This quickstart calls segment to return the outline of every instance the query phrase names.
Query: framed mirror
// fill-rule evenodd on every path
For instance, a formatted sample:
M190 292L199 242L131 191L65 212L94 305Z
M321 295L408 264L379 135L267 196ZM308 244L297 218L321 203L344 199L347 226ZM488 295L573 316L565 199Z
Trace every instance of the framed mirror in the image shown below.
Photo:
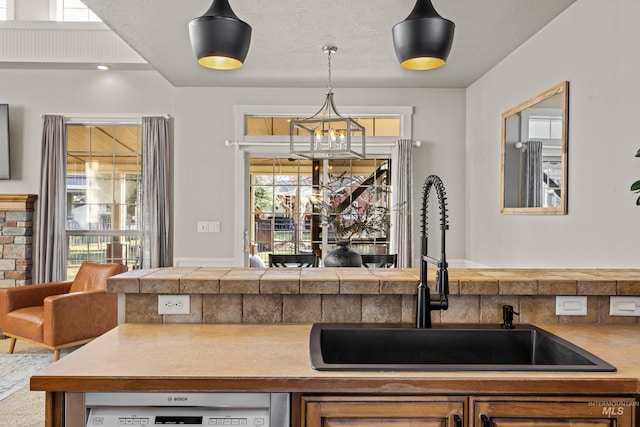
M567 157L568 135L568 99L569 83L565 81L502 114L501 157L501 214L567 214Z

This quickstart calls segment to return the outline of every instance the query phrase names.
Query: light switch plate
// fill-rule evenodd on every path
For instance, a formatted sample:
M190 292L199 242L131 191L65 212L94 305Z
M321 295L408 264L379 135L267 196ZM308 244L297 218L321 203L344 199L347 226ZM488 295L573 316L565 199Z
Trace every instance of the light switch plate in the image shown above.
M587 296L556 296L556 315L573 316L582 316L587 315Z
M624 296L610 296L610 316L640 316L640 297Z

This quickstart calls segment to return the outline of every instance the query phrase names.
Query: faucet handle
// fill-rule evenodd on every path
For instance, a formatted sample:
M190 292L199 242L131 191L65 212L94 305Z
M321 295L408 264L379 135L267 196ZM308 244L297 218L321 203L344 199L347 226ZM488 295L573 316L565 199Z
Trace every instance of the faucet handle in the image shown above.
M435 293L442 295L449 295L449 287L448 270L444 267L441 266L436 272L436 284Z

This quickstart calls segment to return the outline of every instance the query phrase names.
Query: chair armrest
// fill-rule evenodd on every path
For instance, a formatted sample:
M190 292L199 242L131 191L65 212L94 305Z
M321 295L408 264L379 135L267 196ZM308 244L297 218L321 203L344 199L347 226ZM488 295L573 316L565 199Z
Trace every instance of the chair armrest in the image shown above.
M52 346L94 338L117 326L118 312L118 295L114 293L108 293L104 291L83 291L47 297L44 301L44 342Z
M29 285L7 288L0 290L0 312L7 313L20 308L43 305L45 298L52 295L57 295L67 293L71 286L71 281L67 282L53 282L41 284Z

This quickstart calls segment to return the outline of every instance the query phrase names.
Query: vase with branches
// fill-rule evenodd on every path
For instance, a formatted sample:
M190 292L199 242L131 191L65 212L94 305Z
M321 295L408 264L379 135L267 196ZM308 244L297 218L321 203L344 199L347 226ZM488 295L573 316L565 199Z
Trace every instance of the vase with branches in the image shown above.
M334 261L335 256L350 258L349 266L357 266L361 265L360 255L350 250L349 245L353 240L374 238L388 233L390 225L390 210L388 206L389 187L382 185L375 185L375 178L370 182L371 177L363 180L361 176L358 180L344 174L331 176L327 186L323 187L324 191L322 200L317 200L316 208L320 215L321 224L324 230L332 236L336 244L336 250L329 252L325 258L325 265L331 265Z
M326 199L316 201L320 214L321 224L326 226L333 234L335 239L350 241L356 237L371 237L388 231L390 224L390 213L387 203L389 188L381 186L368 186L341 175L331 177L330 184L325 188Z

